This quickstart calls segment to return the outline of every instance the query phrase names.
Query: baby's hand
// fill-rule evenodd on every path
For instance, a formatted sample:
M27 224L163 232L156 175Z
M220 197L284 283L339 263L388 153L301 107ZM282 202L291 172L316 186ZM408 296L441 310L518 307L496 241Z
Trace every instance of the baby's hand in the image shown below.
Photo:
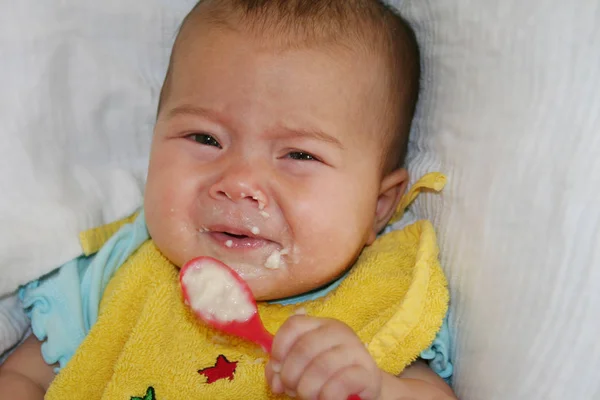
M364 400L374 400L379 397L381 389L382 373L357 335L345 324L337 320L302 316L293 316L285 322L275 336L272 349L272 357L266 367L266 378L273 392L277 394L286 392L290 397L298 397L302 399L337 400L346 400L350 395L357 394Z

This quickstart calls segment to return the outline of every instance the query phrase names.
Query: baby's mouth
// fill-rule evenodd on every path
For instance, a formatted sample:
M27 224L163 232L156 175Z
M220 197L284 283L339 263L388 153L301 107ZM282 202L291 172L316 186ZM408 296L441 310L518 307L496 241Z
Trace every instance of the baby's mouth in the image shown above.
M233 250L249 250L262 248L273 244L273 242L267 239L257 236L251 236L246 234L235 232L230 232L226 230L210 230L212 231L206 232L211 239L222 247Z
M249 237L246 235L239 235L227 232L220 232L222 233L228 236L229 236L234 239L244 239Z

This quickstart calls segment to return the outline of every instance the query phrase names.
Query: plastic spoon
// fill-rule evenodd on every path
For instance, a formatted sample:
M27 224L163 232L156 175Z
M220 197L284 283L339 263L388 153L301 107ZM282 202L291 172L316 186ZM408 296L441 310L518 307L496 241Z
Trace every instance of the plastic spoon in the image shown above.
M195 315L203 321L218 330L253 342L261 347L266 353L271 354L273 335L266 330L259 316L256 302L248 285L238 274L222 262L210 257L198 257L186 263L181 269L179 278L185 303L190 306ZM347 400L360 400L359 395L350 395Z

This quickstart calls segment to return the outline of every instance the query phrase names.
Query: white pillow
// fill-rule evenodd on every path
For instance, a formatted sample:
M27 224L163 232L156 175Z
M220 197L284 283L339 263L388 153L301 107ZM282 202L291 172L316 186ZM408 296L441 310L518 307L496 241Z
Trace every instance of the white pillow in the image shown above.
M464 0L446 1L424 0L395 1L415 27L422 47L424 67L423 91L411 147L410 168L414 178L432 170L446 171L450 182L442 194L421 197L413 210L420 216L430 218L437 224L442 257L452 292L451 328L455 336L455 386L461 400L600 399L600 316L600 10L597 0Z
M142 204L142 192L158 94L167 64L170 47L180 21L195 2L191 0L122 0L90 1L72 0L54 1L21 0L0 2L0 193L0 296L15 289L17 285L28 281L79 255L78 232L124 216Z

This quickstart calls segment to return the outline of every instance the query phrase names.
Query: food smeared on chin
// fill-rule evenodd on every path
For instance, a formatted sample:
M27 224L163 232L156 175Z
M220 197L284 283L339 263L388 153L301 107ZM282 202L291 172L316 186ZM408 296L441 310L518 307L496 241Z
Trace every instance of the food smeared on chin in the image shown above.
M283 261L282 257L290 252L286 249L282 249L284 250L277 250L273 251L267 259L265 264L265 268L273 270L278 269L283 265Z

